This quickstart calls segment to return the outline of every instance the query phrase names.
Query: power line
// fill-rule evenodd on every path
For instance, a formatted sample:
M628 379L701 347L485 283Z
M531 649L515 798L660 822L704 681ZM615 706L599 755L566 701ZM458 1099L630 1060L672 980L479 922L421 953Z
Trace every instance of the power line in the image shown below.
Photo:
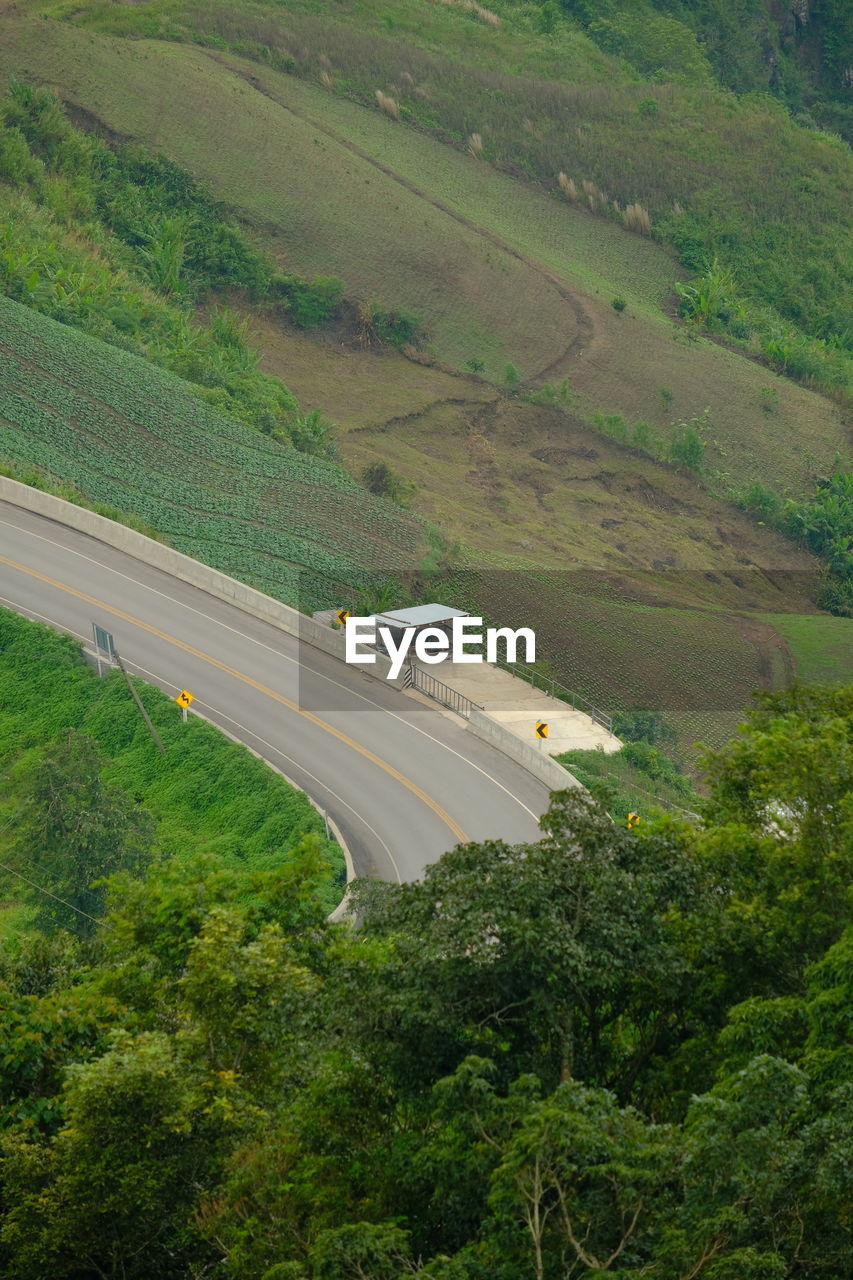
M14 868L3 862L0 862L0 868L17 877L32 887L64 905L73 911L99 925L103 922L33 881ZM0 829L0 833L7 829L20 815L27 806L32 802L31 798L24 801L15 812L13 812Z
M97 925L103 923L97 918L93 917L88 913L68 902L44 887L29 879L21 873L8 865L4 863L0 863L0 867L10 873L22 880L29 885L64 905L78 914L90 920Z

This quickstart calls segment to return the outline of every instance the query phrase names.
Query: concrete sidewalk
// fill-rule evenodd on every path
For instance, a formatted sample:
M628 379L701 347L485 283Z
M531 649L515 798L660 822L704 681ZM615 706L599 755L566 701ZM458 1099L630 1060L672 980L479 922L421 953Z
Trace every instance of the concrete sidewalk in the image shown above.
M601 749L609 753L619 750L621 741L585 714L535 688L503 669L487 663L455 664L448 661L433 665L415 662L425 672L482 707L489 716L530 746L540 747L544 754L555 755L571 749ZM538 739L535 733L536 721L545 721L550 728L547 740Z

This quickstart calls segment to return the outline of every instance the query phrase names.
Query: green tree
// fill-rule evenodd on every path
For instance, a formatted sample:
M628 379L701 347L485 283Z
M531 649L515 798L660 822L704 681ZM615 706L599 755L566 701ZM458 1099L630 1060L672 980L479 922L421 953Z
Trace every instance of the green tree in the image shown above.
M32 883L23 882L25 896L36 908L36 922L44 929L64 928L83 937L92 932L102 914L105 897L103 878L121 869L140 876L151 861L154 824L148 811L140 810L121 788L107 784L101 776L101 759L95 742L85 734L69 729L38 757L23 780L23 789L29 798L16 823L11 865Z
M849 1097L837 1100L831 1111L814 1105L808 1075L794 1064L762 1054L692 1104L684 1129L685 1157L681 1167L680 1204L662 1235L657 1258L662 1275L711 1274L725 1280L771 1280L792 1275L843 1277L849 1252L850 1159L853 1154L853 1130Z
M683 829L673 825L638 835L618 827L582 791L557 792L543 821L544 839L536 844L511 847L498 842L460 846L427 869L423 884L393 886L361 881L352 891L365 938L383 940L387 953L384 965L360 974L361 1001L370 1010L369 1036L402 1087L448 1075L468 1052L496 1058L505 1074L534 1069L549 1087L572 1076L605 1085L629 1097L645 1065L678 1033L679 1009L689 987L689 919L705 900L699 871ZM342 999L352 1000L347 975L342 975Z
M321 1233L309 1252L314 1280L390 1280L399 1280L401 1273L408 1269L408 1232L393 1224L361 1222Z
M201 1188L210 1182L229 1112L227 1080L204 1080L183 1062L168 1035L115 1033L112 1047L94 1062L69 1066L62 1097L65 1125L48 1147L15 1134L3 1143L0 1165L5 1212L0 1232L0 1257L8 1280L94 1276L124 1277L131 1280L184 1275L189 1250L201 1251L190 1222L190 1210Z
M762 694L736 739L705 762L712 791L706 806L706 832L701 841L716 875L726 885L730 904L729 918L766 976L779 993L802 990L802 974L840 937L852 914L848 891L853 868L853 686L799 687L777 694Z
M503 1159L492 1180L491 1206L496 1219L496 1236L502 1252L516 1255L523 1272L539 1280L564 1274L597 1277L606 1273L637 1274L650 1267L657 1228L671 1210L672 1184L678 1151L671 1130L649 1124L636 1112L620 1109L612 1095L571 1082L562 1084L551 1096L532 1106L506 1148Z

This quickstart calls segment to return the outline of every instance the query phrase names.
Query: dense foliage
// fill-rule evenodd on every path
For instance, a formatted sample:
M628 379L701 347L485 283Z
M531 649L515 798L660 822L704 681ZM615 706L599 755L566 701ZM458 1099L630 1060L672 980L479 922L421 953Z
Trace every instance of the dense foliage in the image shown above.
M805 125L820 124L853 140L853 119L845 77L853 41L853 15L843 0L829 0L781 7L766 0L742 0L737 4L704 0L559 0L559 8L579 22L599 46L628 60L641 74L660 77L670 73L706 78L711 71L722 84L737 92L768 91L783 100ZM543 0L541 10L547 15L549 0Z
M257 758L195 715L183 726L175 703L157 688L138 682L138 691L167 751L159 755L118 671L100 678L82 659L78 645L42 626L0 609L0 772L3 776L0 848L8 840L8 862L90 915L99 916L103 892L89 883L120 867L144 869L155 845L158 857L188 858L200 852L213 855L220 866L260 870L286 860L305 834L317 838L326 867L324 898L330 909L337 904L345 872L341 851L324 837L324 822L309 801ZM35 904L48 922L58 910L65 928L70 917L61 905L34 892ZM5 896L18 902L26 884L13 879L3 883ZM141 811L154 816L157 835L136 818Z
M497 842L456 848L411 886L361 882L355 894L360 930L325 923L315 894L316 858L307 847L280 870L250 874L170 861L110 880L106 923L90 940L58 932L18 939L0 952L0 1126L0 1267L11 1280L228 1276L236 1280L562 1280L563 1276L724 1280L843 1279L849 1257L853 1125L850 1112L851 854L853 847L853 688L800 690L762 700L736 741L709 762L711 793L700 825L663 820L630 832L578 792L555 794L538 844L513 847Z

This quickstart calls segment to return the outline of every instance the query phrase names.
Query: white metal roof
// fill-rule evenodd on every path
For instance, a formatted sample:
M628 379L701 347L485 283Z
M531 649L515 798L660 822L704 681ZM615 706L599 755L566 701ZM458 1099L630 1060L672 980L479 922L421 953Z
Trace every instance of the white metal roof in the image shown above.
M431 603L423 605L387 611L373 616L377 624L396 628L405 627L418 627L442 624L450 621L455 617L469 617L466 611L437 603Z

